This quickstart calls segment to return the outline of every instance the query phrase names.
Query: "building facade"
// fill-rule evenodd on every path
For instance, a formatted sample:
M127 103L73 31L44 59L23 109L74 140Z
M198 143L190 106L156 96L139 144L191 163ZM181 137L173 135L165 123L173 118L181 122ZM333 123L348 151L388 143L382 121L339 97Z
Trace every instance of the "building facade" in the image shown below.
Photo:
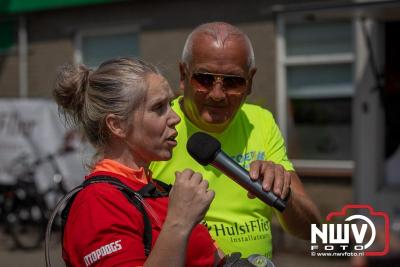
M399 104L400 86L400 54L397 50L400 33L400 4L396 1L281 1L226 1L121 1L81 0L58 6L52 6L51 1L39 1L44 5L3 7L0 25L2 36L0 47L0 97L39 97L50 98L57 68L67 62L81 62L94 67L107 58L118 56L134 56L142 58L159 66L178 94L178 62L185 39L192 28L203 22L216 21L228 21L246 32L254 45L257 71L249 101L265 107L273 112L281 128L287 143L289 155L311 194L318 204L324 216L348 203L369 203L378 209L387 211L394 218L400 218L400 173L399 124L396 116Z

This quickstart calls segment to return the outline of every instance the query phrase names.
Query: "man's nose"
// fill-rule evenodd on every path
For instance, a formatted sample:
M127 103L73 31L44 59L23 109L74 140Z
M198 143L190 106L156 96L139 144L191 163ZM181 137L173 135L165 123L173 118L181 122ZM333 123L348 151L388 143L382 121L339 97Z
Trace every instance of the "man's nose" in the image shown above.
M212 99L216 101L220 101L224 99L225 99L226 95L223 89L223 83L222 79L217 79L214 83L212 87L212 89L209 94L209 95Z

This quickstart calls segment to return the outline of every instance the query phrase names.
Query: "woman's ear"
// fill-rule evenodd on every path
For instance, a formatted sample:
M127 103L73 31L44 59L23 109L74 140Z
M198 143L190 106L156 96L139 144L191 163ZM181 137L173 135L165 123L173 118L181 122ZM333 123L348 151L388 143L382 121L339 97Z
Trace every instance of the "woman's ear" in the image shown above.
M108 114L106 117L106 124L110 132L115 136L121 138L125 138L126 136L126 129L125 124L121 119L119 116L112 114Z

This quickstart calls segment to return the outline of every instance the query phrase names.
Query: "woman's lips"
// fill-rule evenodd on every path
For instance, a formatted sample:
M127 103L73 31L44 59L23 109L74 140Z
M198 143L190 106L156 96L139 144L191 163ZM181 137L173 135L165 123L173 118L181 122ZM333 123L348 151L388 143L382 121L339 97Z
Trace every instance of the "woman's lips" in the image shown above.
M175 132L175 133L170 136L170 137L166 139L167 144L171 146L176 146L177 144L176 138L177 136L177 132Z
M171 146L176 146L177 145L177 141L175 140L167 140L167 143Z

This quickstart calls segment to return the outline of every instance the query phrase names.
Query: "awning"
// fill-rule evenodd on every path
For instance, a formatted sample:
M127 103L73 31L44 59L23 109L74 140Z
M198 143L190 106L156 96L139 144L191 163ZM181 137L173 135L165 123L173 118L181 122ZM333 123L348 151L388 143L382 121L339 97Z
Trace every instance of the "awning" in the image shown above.
M89 5L106 3L117 2L114 0L0 0L0 14L12 14L37 11L55 9L68 7Z

